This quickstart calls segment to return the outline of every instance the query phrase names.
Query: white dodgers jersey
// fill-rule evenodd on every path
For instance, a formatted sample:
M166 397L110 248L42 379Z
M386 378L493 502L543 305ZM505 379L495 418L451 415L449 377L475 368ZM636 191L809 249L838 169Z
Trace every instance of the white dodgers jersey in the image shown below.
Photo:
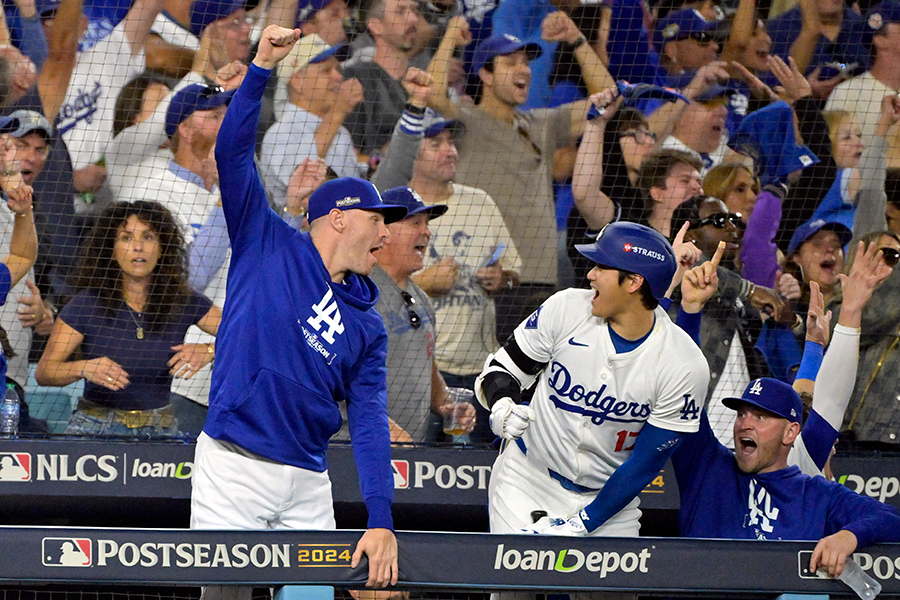
M654 326L649 336L633 351L618 354L613 346L607 321L590 313L593 290L568 289L556 294L515 330L516 343L528 357L547 365L539 378L532 404L536 417L523 436L530 457L578 484L595 489L601 488L613 472L631 455L637 437L646 422L660 428L687 433L697 431L709 378L708 364L695 342L673 322L661 308L656 309Z

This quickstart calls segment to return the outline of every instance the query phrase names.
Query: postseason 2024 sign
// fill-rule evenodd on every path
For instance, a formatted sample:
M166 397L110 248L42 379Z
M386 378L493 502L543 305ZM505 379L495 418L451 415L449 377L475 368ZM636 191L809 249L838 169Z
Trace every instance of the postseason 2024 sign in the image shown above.
M638 592L753 593L819 593L839 595L850 592L842 583L819 577L807 569L814 544L810 542L691 540L672 538L573 538L549 536L398 532L400 575L399 589L632 590ZM178 584L239 583L266 585L299 583L357 587L365 584L367 564L350 567L351 556L362 531L204 531L10 527L0 529L7 548L16 548L0 561L0 580L54 582L118 582ZM864 570L882 583L884 596L900 595L900 544L872 546L854 555ZM732 567L711 568L713 564Z

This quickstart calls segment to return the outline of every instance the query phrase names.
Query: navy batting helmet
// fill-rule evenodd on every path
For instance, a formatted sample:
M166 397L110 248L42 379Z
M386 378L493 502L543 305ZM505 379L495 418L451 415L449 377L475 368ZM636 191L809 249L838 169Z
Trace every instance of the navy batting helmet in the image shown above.
M575 245L576 250L584 256L596 263L603 266L622 270L640 275L648 282L653 296L658 300L664 296L675 273L677 265L673 250L668 241L659 233L651 228L640 224L622 221L608 224L601 231L593 244Z

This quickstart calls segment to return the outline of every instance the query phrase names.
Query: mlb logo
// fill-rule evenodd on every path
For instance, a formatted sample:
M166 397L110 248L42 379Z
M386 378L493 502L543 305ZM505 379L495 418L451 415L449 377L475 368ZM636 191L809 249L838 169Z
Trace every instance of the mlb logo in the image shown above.
M394 489L409 489L409 463L405 460L392 460L391 462L393 475Z
M92 547L90 539L80 538L49 538L42 539L42 564L46 566L67 567L92 567Z
M31 480L31 457L29 453L4 452L6 453L0 453L0 481L21 482Z
M632 250L632 245L629 243L625 243L623 247L623 250L626 252L631 252Z

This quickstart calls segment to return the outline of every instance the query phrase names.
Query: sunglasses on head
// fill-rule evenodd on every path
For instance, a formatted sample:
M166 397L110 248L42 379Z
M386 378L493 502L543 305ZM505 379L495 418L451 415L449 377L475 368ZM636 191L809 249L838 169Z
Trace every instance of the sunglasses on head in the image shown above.
M205 98L209 98L225 92L226 91L222 86L216 85L206 85L203 90L199 92L200 97Z
M411 308L416 304L416 300L408 292L400 290L401 296L406 306L410 326L415 330L419 329L422 323L421 317Z
M742 215L739 213L727 213L722 212L715 213L697 221L691 222L691 228L699 228L707 225L711 225L719 229L724 229L729 223L736 228L745 229L745 225L741 219Z
M900 251L893 248L888 247L880 248L884 262L889 266L892 267L896 266L900 260Z

